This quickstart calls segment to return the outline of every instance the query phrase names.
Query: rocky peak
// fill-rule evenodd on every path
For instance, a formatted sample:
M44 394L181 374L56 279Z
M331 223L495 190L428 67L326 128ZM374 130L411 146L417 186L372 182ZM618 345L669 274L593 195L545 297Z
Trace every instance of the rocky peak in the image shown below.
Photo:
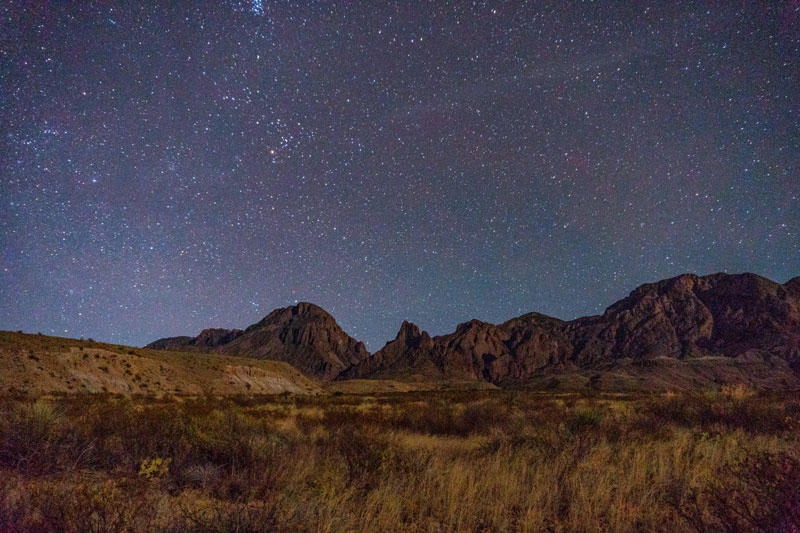
M444 336L441 338L450 337L450 343L456 345L474 345L475 343L488 342L495 344L499 343L506 339L508 334L502 327L475 319L469 321L458 325L455 332L448 336Z
M208 352L212 351L216 348L230 342L242 334L242 330L234 329L211 328L202 330L200 334L195 337L184 336L167 338L160 339L147 345L146 348L155 349L177 351L193 351Z
M692 292L699 278L694 274L683 274L678 276L657 282L643 284L634 289L627 297L614 303L606 309L604 316L609 317L630 310L647 302L652 302L658 299L679 299L684 297Z
M396 340L402 340L415 339L421 336L419 327L412 323L404 320L396 337Z
M537 326L551 328L560 328L566 323L562 320L536 312L530 312L515 318L508 320L500 325L500 327L510 332L519 329L526 329Z
M465 331L478 329L494 325L477 319L472 319L466 322L461 323L456 326L456 331Z
M330 324L336 324L335 318L322 308L314 304L307 302L299 302L297 305L275 309L260 321L248 327L246 331L257 329L268 326L286 324L292 322L313 320Z
M403 346L407 348L416 348L420 347L425 348L430 348L433 346L433 342L429 334L425 331L421 331L417 325L404 320L394 341L387 343L387 345L395 343Z
M305 301L292 306L276 309L261 320L243 330L206 329L197 337L182 337L157 341L148 346L163 349L188 349L288 362L303 372L325 379L333 379L345 370L370 356L364 344L352 338L344 332L331 315L318 306Z
M393 372L395 376L405 373L413 373L419 370L417 366L420 362L426 367L423 372L428 374L437 372L431 361L431 351L434 347L434 342L426 331L420 331L419 327L409 321L403 321L395 339L386 343L384 347L340 375L340 379L358 378L362 377L373 376L383 371Z
M211 348L225 344L233 340L242 334L244 330L234 329L211 328L205 329L194 339L193 344L199 347L207 347Z
M302 371L326 379L335 379L339 374L369 357L365 345L346 334L331 315L319 306L306 302L302 302L292 306L274 310L263 319L247 328L244 334L228 344L221 347L220 352L232 355L242 355L258 358L286 361Z

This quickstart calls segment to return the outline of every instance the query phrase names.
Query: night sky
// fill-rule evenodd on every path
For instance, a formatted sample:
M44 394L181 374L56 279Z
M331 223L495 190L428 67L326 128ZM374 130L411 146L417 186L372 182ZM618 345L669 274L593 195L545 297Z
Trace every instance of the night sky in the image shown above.
M141 345L165 335L196 334L205 327L245 327L277 308L308 300L329 310L345 330L375 351L394 336L404 318L438 335L473 317L495 323L534 310L565 319L598 313L638 285L687 272L751 271L783 283L800 271L800 2L485 2L264 2L92 3L2 2L0 29L0 328Z

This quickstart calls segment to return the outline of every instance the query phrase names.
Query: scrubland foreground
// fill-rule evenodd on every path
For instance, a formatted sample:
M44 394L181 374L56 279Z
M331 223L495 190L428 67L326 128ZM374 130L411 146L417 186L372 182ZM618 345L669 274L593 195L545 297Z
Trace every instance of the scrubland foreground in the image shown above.
M44 398L4 397L0 401L0 531L240 531L424 531L428 532L533 531L798 531L800 516L800 401L797 395L757 393L740 386L716 392L641 396L602 395L594 397L500 390L419 392L367 395L160 398L78 394Z

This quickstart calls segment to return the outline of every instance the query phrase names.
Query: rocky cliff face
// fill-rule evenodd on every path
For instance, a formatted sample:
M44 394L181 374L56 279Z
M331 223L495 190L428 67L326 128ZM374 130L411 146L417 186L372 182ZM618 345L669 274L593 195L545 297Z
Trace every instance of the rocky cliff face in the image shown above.
M242 334L243 330L233 329L212 328L203 330L197 337L182 336L160 339L147 345L146 348L174 351L199 351L208 352L219 346L227 343L233 340Z
M287 362L304 372L329 380L335 378L352 366L357 365L369 356L364 344L355 340L345 333L330 314L314 304L304 302L291 307L275 310L261 321L248 327L242 335L231 342L219 347L216 352L232 355L239 355Z
M524 382L534 375L608 366L620 362L657 360L663 358L678 360L714 356L746 360L778 358L800 371L800 277L781 285L753 274L699 276L687 274L659 282L640 286L627 297L609 307L603 315L581 318L567 322L536 313L527 314L499 325L489 324L475 320L459 325L454 333L427 339L423 345L409 341L405 322L397 339L350 371L349 376L403 377L412 369L427 369L428 374L436 378L485 380L495 383Z
M404 321L395 339L387 343L384 348L349 369L340 375L340 379L378 377L385 371L395 376L400 375L409 376L418 375L422 377L438 376L439 372L430 357L430 353L433 348L433 341L427 332L420 332L419 328L412 323Z
M702 277L687 274L659 282L640 286L627 297L609 307L602 316L579 319L567 324L567 332L574 344L573 361L582 366L599 361L627 357L639 359L663 356L682 359L697 356L711 356L774 355L792 362L797 360L800 349L800 301L791 281L784 286L753 274L716 274Z
M332 316L316 305L304 302L293 306L275 310L259 322L243 330L205 330L197 337L178 337L158 340L146 347L154 349L191 350L242 356L288 362L305 373L329 380L336 378L344 371L361 362L369 356L364 344L350 337L341 329Z
M753 274L695 276L688 274L639 287L598 316L584 317L568 322L533 312L497 325L475 320L460 324L453 333L433 338L413 324L404 321L396 338L370 357L363 344L348 336L325 310L308 302L275 311L245 330L205 330L197 337L179 337L155 341L148 348L206 351L289 362L304 372L326 379L383 378L477 380L500 384L529 382L534 376L604 368L614 366L660 368L664 361L681 362L723 357L735 364L739 361L779 366L776 375L795 377L800 371L800 276L782 285ZM725 380L724 375L713 374L712 381ZM769 374L761 382L769 382Z

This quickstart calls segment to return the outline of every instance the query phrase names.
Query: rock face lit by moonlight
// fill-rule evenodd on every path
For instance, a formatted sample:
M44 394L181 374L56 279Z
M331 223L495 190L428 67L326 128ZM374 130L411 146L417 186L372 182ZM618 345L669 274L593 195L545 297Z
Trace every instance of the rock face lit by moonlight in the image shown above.
M274 310L259 322L243 330L232 330L227 334L222 334L215 337L216 342L202 343L200 337L210 338L206 331L228 331L224 330L206 330L197 337L177 337L158 340L146 347L156 349L181 350L187 347L196 350L288 362L303 372L328 380L334 379L344 371L366 359L369 355L363 343L356 341L345 333L329 313L314 304L302 302L294 306Z
M243 330L233 329L211 328L203 330L197 337L182 336L160 339L148 345L147 348L175 351L207 351L223 344L230 342L242 334Z
M498 325L475 320L460 324L452 334L433 337L413 324L404 321L396 338L370 357L363 344L349 337L323 309L308 303L277 310L245 330L206 330L197 337L180 337L158 340L147 347L173 350L188 349L287 361L305 372L327 379L374 378L477 380L498 384L523 383L536 376L615 367L626 364L654 367L668 362L716 360L769 365L776 379L796 380L800 365L800 277L782 285L750 273L737 275L717 274L702 277L688 274L638 287L629 296L611 305L603 314L565 321L532 312ZM726 381L724 372L715 370L701 379Z
M420 345L401 342L403 330L396 340L350 371L347 375L393 377L422 372L449 379L483 380L497 383L523 381L538 373L593 368L630 360L637 362L667 358L685 360L714 356L745 360L777 358L800 370L800 277L781 285L753 274L699 276L687 274L659 282L640 286L626 298L610 306L602 315L581 318L567 322L536 313L527 314L499 325L490 324L475 320L459 325L454 333L436 337Z

